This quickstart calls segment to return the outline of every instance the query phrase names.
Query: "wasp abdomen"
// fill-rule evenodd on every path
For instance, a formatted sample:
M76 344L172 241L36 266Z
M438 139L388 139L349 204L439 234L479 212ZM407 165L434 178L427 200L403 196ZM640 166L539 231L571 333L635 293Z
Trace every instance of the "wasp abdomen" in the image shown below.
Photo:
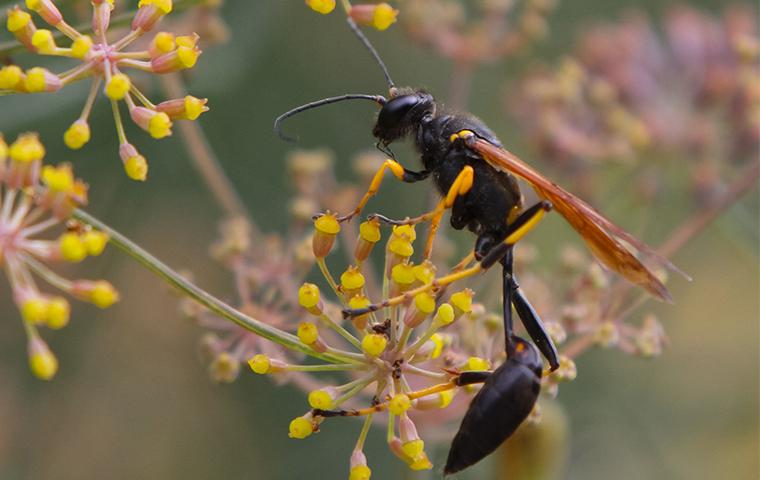
M534 406L540 391L541 365L535 347L520 339L517 348L524 347L515 357L508 360L493 372L470 404L452 444L444 471L446 475L455 473L476 463L498 448L518 427L527 418Z

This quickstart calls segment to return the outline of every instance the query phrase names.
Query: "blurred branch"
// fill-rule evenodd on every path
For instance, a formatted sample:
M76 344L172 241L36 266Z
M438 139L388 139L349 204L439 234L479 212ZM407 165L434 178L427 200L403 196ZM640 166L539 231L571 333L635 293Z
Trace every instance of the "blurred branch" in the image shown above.
M353 354L335 349L330 349L323 353L316 352L302 342L295 336L248 316L228 305L186 279L136 244L118 232L94 217L78 209L74 212L73 217L110 236L110 242L167 283L186 295L220 316L262 337L288 348L327 362L336 363L356 363L357 359Z
M726 192L699 214L692 217L680 225L661 246L658 250L663 256L668 257L672 256L689 241L703 231L708 225L753 188L757 187L760 176L760 161L755 161L738 174L736 179L729 186Z
M220 206L225 210L227 215L231 217L244 217L253 227L253 221L234 187L226 175L210 145L205 134L197 121L182 121L177 123L187 152L193 162L194 166ZM170 74L161 77L161 83L169 98L183 98L187 93L182 80L179 74Z

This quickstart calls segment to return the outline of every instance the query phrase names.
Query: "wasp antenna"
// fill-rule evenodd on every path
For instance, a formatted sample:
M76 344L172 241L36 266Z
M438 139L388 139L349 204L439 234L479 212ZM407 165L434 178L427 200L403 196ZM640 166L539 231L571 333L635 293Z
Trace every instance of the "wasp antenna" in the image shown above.
M381 69L385 77L389 90L395 89L395 85L390 76L387 68L380 56L368 39L359 28L351 17L347 17L347 21L351 29L358 38L371 54Z
M274 131L283 141L292 142L298 141L296 137L286 136L282 129L282 124L286 119L304 111L330 104L348 100L355 100L359 99L372 101L382 106L388 101L382 96L378 95L356 94L347 94L339 96L326 98L305 104L290 110L277 117L274 123Z

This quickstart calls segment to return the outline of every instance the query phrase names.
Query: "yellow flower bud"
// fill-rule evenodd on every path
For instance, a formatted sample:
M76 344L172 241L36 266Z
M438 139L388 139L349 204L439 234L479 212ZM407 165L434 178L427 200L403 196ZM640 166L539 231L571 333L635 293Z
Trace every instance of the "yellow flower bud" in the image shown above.
M306 0L306 5L316 12L323 14L327 14L333 11L336 5L336 0Z
M451 305L447 303L442 303L438 309L434 318L434 325L439 328L451 324L455 320L455 316L454 309Z
M87 250L85 244L77 233L73 232L67 232L62 234L58 241L60 253L63 259L69 262L76 263L85 259L87 255Z
M82 235L81 238L89 255L94 256L99 256L104 250L109 240L109 236L102 232L94 230L89 230Z
M299 305L314 315L321 315L322 311L319 288L315 284L305 283L299 288L298 295Z
M328 212L320 216L314 221L315 231L312 240L312 250L316 258L323 258L328 254L334 243L335 237L340 231L340 225L335 215Z
M0 68L0 89L17 90L23 85L24 79L24 74L20 67L16 65L8 65Z
M478 357L472 356L468 358L463 370L468 371L484 371L489 370L490 366L489 362L485 359Z
M49 349L46 343L37 336L29 340L28 350L29 364L33 374L40 379L45 380L49 380L53 378L57 372L58 368L58 362L56 357Z
M302 322L298 324L297 335L301 342L307 345L312 345L316 343L319 337L317 326L313 323L309 322Z
M47 326L52 329L60 329L64 327L68 324L70 317L70 304L64 297L53 297L48 303L47 322Z
M87 54L91 50L93 43L91 37L85 35L81 35L75 39L72 43L71 48L71 53L74 58L84 59Z
M387 346L387 339L384 335L380 334L368 334L363 337L361 344L362 348L366 355L373 357L377 357L382 354L385 350Z
M79 119L72 124L66 131L64 134L64 142L66 146L74 150L82 148L85 144L89 142L91 135L90 129L88 123L83 119Z
M122 100L130 90L131 86L131 82L128 76L121 73L119 73L112 76L105 86L105 93L107 97L113 100Z
M311 407L315 409L328 410L332 408L334 399L330 392L323 389L311 391L308 395L308 402Z
M269 357L263 354L258 354L251 358L248 363L252 371L258 374L267 374L271 372L271 363Z
M33 324L40 324L46 322L48 317L49 307L48 301L42 297L32 297L23 301L20 306L20 312L24 320Z
M366 465L358 465L351 468L350 471L349 480L370 480L371 476L371 469Z
M289 438L303 439L309 436L313 433L313 426L311 418L302 417L298 417L290 422L289 429Z
M411 401L409 397L405 394L401 393L396 395L392 397L388 404L388 408L391 413L395 415L400 415L407 411L411 406Z

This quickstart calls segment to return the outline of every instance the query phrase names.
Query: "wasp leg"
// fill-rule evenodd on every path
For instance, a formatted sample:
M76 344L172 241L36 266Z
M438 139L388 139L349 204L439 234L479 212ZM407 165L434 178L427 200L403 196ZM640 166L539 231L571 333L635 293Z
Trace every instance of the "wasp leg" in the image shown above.
M505 350L508 358L514 357L515 346L513 339L513 324L512 309L514 289L512 287L513 253L513 248L509 248L502 259L502 291L503 295L502 302L503 318L505 341Z
M315 416L328 417L363 416L378 412L384 411L388 408L390 401L384 401L363 409L340 410L329 410L315 409L311 411ZM448 382L438 384L419 390L405 393L410 400L413 400L438 393L454 389L459 386L458 378L466 373L479 374L490 374L490 372L464 372L456 378ZM468 383L480 383L485 381L489 375L484 375L481 380L471 381Z
M394 160L390 159L386 159L382 166L377 170L370 183L370 186L357 206L352 212L339 218L340 222L348 221L355 216L360 214L363 209L366 205L370 198L376 194L384 177L385 170L389 169L396 178L406 183L412 183L423 180L429 176L430 172L426 170L418 172L408 170Z
M466 372L461 372L455 381L458 386L462 386L480 383L484 382L491 376L493 372L489 371L464 371Z
M466 194L472 188L474 177L474 171L472 167L466 166L459 173L449 189L445 197L440 200L434 209L421 215L403 220L393 220L379 214L371 215L386 224L397 225L413 225L428 221L430 222L430 226L423 255L423 259L429 259L432 251L433 242L439 228L441 220L446 210L452 208L457 198Z
M346 309L342 311L344 318L353 317L376 311L382 308L399 305L411 300L418 294L433 290L437 290L458 281L472 276L489 268L495 263L518 241L531 230L551 207L550 202L540 202L524 212L509 226L506 237L501 243L492 248L489 252L481 261L470 267L439 277L428 283L416 288L408 290L402 294L368 306L360 309Z
M547 332L538 314L524 295L513 273L513 251L511 248L502 260L504 298L510 297L511 305L504 303L505 333L511 339L512 331L512 319L511 314L513 305L520 319L526 330L541 353L549 363L551 372L559 368L558 352L556 347ZM510 347L514 346L507 342L507 356L511 355Z

